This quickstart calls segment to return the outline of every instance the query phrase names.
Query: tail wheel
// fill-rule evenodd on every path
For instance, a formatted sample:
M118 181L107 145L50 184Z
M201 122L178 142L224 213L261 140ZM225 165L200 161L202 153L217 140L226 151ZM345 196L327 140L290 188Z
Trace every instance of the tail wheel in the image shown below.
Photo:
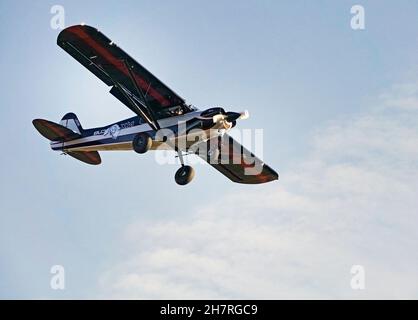
M181 185L185 185L192 181L193 178L195 173L193 168L191 166L185 165L178 169L175 175L175 180L177 184Z
M152 144L152 140L150 136L146 133L142 132L140 133L138 133L134 138L132 143L134 151L140 154L142 154L146 152L151 148Z

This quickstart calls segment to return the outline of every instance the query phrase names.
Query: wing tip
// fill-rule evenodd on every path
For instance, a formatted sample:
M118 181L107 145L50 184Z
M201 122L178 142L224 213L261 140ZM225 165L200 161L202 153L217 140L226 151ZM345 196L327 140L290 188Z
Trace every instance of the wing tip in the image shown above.
M265 170L267 171L266 174L267 177L270 177L270 179L265 182L267 182L279 180L279 174L273 169L269 166L265 164L263 166L263 171Z
M62 44L60 43L65 42L65 37L70 33L72 33L78 30L91 31L97 32L100 31L96 28L91 26L84 23L80 23L80 24L73 25L65 28L58 34L57 40L57 44Z

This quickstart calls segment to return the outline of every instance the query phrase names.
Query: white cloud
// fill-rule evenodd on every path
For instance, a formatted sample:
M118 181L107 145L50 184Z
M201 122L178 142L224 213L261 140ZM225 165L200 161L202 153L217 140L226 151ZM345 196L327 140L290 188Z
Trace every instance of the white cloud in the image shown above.
M390 91L385 93L380 96L383 102L383 105L387 107L403 109L408 110L418 110L418 82L414 83L408 83L398 84L394 85Z
M139 221L126 230L125 241L129 254L126 260L111 267L101 276L102 296L120 298L241 298L416 298L418 294L418 235L416 231L418 226L418 112L409 107L388 115L381 111L335 122L315 134L311 152L289 172L281 172L281 181L258 188L252 188L245 193L227 195L205 208L197 208L187 219L177 220ZM364 265L366 272L366 291L355 291L350 288L350 268L354 264ZM401 87L407 94L416 92L414 85ZM400 93L396 101L403 101Z

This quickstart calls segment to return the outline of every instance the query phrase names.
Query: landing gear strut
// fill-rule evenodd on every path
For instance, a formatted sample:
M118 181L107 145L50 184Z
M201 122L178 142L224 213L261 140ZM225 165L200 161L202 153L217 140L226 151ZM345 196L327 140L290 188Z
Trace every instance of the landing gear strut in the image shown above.
M181 166L177 171L175 175L175 180L177 184L181 185L185 185L192 181L193 178L195 173L194 174L194 170L191 166L185 165L184 166L183 154L182 156L182 151L178 150L178 154L181 164Z

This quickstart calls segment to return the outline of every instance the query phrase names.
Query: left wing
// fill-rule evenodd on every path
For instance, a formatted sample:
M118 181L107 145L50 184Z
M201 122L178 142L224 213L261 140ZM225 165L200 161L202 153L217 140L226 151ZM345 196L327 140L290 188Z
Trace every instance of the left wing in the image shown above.
M213 138L207 142L205 144L206 151L211 147L210 141L213 141L212 146L218 147L219 153L216 159L211 160L207 155L207 152L200 152L195 153L198 155L216 169L231 180L238 183L247 184L258 184L278 180L279 176L275 171L258 158L251 152L244 147L227 134L225 134L221 137Z
M172 116L180 109L183 113L188 111L188 107L184 100L120 48L98 30L92 27L84 25L76 25L62 30L57 39L57 44L83 65L105 83L112 88L110 92L133 111L138 114L135 106L135 101L145 113L145 115L141 113L138 115L147 117L154 121Z

